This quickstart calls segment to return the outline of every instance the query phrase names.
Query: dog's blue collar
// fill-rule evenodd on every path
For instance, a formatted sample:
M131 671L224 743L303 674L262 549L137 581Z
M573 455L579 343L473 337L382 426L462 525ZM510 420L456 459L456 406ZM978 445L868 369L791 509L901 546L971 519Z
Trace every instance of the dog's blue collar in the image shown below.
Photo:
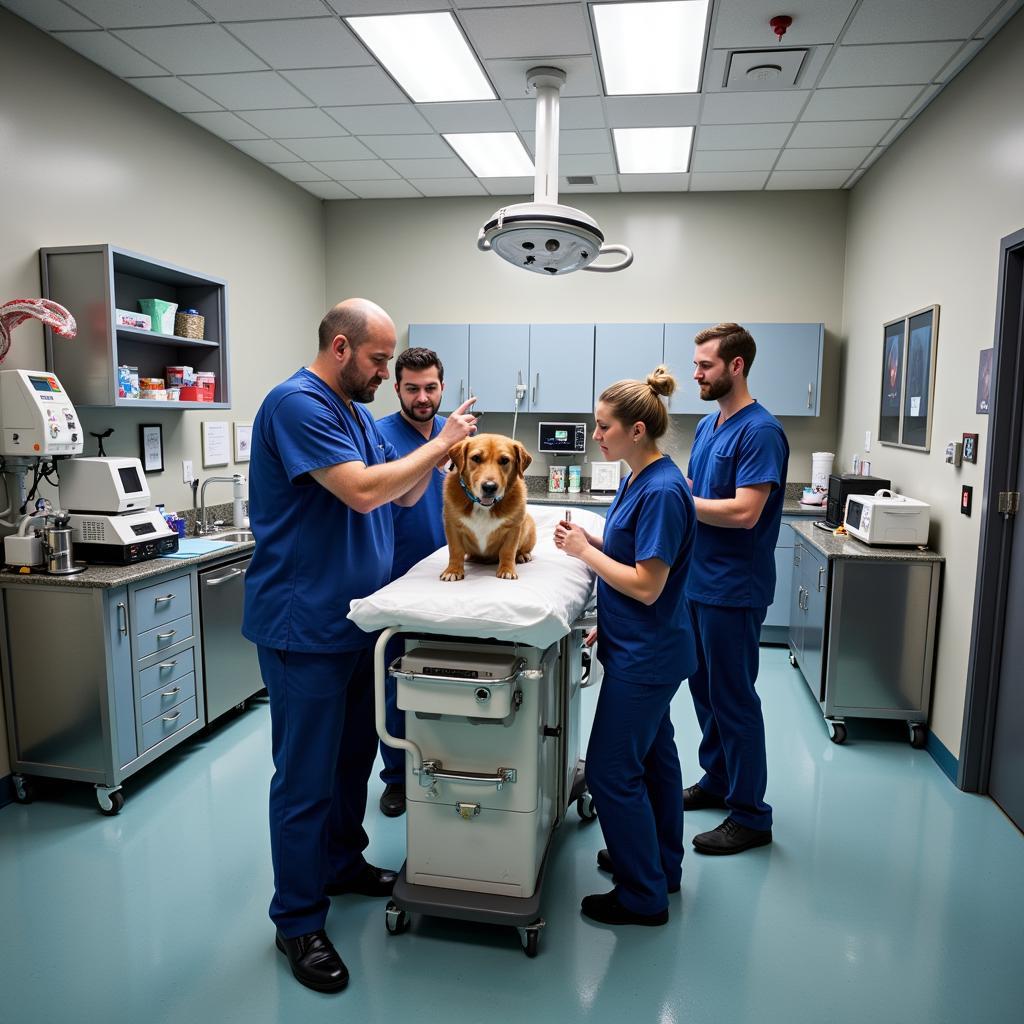
M472 502L476 504L481 504L481 499L475 496L466 486L461 476L460 475L459 480L460 485L466 496ZM493 504L497 503L502 499L499 497L495 497ZM487 508L492 506L483 506Z

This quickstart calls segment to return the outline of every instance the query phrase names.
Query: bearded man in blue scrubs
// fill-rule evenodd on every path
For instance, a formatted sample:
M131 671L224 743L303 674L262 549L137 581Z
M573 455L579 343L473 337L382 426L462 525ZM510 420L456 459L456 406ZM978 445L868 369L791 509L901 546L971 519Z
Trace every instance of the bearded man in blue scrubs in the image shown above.
M386 441L392 444L400 456L408 455L439 435L447 419L437 415L444 389L443 364L435 352L424 347L412 347L401 353L395 363L395 388L401 407L400 411L379 420L377 426ZM394 535L394 555L390 579L398 579L421 560L447 544L443 521L443 490L445 471L442 465L433 473L422 497L412 507L392 503ZM384 766L380 776L386 787L380 799L380 810L390 818L405 813L405 752L380 743ZM404 713L397 708L395 678L388 675L385 689L387 730L393 736L405 738ZM390 664L402 651L402 641L392 640L387 647L385 663Z
M274 772L270 788L270 832L275 890L269 913L277 928L276 942L300 983L322 992L338 991L347 985L349 972L323 929L331 895L350 893L385 897L393 888L396 873L370 865L362 855L369 842L363 827L368 781L377 747L373 704L373 635L361 632L347 617L351 600L373 593L389 580L393 555L392 500L409 506L419 500L447 449L473 432L475 421L464 402L434 439L403 459L383 437L366 407L385 378L396 344L394 323L380 307L364 299L350 299L332 308L320 323L317 358L270 392L255 418L250 468L250 519L256 542L246 581L243 634L257 645L262 677L270 698Z
M746 381L757 350L752 335L735 323L723 323L696 334L694 373L703 400L718 402L719 409L699 421L688 469L698 520L696 543L686 589L690 617L697 640L698 667L688 681L703 738L698 752L703 778L683 791L685 809L723 808L730 812L721 826L693 837L694 849L705 854L733 854L772 842L772 809L765 801L767 774L763 716L755 685L758 673L759 633L775 589L774 551L780 527L790 449L781 424L751 397Z

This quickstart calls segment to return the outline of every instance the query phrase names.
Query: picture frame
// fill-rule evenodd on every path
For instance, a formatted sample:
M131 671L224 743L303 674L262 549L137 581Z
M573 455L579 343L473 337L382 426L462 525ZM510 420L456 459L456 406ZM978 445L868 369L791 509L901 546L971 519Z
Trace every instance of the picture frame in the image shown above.
M230 437L227 421L204 421L202 425L202 459L204 468L227 466L230 462Z
M252 423L233 422L234 462L249 462L251 453L251 445Z
M140 459L144 473L164 472L164 456L161 423L153 424L139 424Z
M902 405L904 358L906 335L906 318L902 317L883 325L883 354L878 439L881 444L898 446L900 439L900 424Z
M933 304L884 324L878 439L881 444L926 452L930 450L930 441L937 348L939 306Z
M980 415L989 415L991 400L991 383L994 349L990 347L979 352L979 362L976 404L976 413Z

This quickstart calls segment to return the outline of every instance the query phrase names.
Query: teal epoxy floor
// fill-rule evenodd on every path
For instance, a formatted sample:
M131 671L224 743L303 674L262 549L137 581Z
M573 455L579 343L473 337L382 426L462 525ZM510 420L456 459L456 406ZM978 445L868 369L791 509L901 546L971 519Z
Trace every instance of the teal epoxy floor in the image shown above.
M354 975L347 992L327 997L299 987L275 947L266 913L271 881L264 808L269 771L269 710L260 704L126 785L127 806L118 818L100 817L89 788L59 786L34 805L0 810L0 1016L1 1024L209 1022L504 1022L509 1021L757 1024L939 1022L966 1024L1020 1020L1024 996L1024 839L990 800L957 792L926 753L909 747L902 727L853 722L847 747L831 745L816 705L782 649L763 649L760 689L768 723L770 792L776 815L775 845L728 859L686 855L682 896L672 897L670 925L660 929L611 929L586 923L577 913L581 896L609 887L593 865L601 830L579 824L573 811L556 842L544 894L545 931L536 961L521 954L515 931L420 918L399 938L385 934L382 901L336 897L327 926ZM374 862L398 866L403 856L405 822L380 816L375 783L367 825ZM696 781L696 727L685 686L673 708L687 782ZM718 811L687 815L686 837L719 823Z

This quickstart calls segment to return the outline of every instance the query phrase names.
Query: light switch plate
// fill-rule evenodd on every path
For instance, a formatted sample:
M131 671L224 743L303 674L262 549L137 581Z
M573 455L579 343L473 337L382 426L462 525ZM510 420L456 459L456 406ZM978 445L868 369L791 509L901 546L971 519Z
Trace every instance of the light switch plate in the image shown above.
M182 460L182 471L183 483L190 484L194 478L193 473L193 465L191 460Z
M865 433L864 445L864 449L865 453L869 453L871 449L871 431L868 429Z

